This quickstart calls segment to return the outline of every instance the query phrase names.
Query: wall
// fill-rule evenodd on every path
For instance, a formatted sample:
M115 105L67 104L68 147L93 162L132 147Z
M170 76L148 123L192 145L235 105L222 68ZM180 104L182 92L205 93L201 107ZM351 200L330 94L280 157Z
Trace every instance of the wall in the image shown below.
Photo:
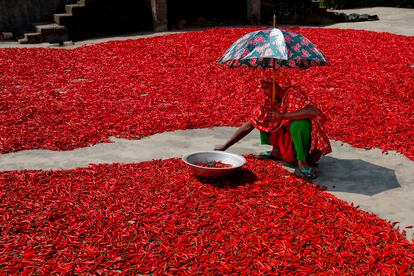
M304 16L310 15L312 8L312 0L262 0L261 17L263 23L268 25L272 25L273 17L274 13L277 17L277 22L279 23L292 24L301 22ZM320 3L315 3L318 5Z
M53 20L53 13L58 12L62 12L64 9L64 5L67 0L0 0L0 31L8 31L12 32L16 35L21 35L25 31L34 31L33 23L52 22Z
M247 0L246 6L247 10L247 17L248 23L256 25L256 24L260 24L261 20L261 9L262 1L260 0Z
M186 27L192 28L191 27L211 25L232 25L247 22L247 0L171 0L167 0L167 5L168 23L172 29Z
M168 21L167 4L167 0L151 0L151 5L153 24L153 30L156 31L167 31L168 29Z
M153 28L153 22L151 8L151 0L95 0L93 4L88 6L89 14L88 12L89 21L95 21L106 33L111 34L126 33L140 31L151 31Z

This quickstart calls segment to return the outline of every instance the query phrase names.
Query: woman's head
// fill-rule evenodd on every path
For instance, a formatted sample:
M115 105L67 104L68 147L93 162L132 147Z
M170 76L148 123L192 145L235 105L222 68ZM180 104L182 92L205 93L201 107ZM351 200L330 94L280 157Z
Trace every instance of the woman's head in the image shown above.
M267 97L271 97L273 89L273 83L272 81L262 80L260 82L260 86L264 92ZM284 90L276 81L275 83L275 94L277 99L280 100L283 98L284 94Z
M263 78L260 82L260 87L265 91L272 90L272 81L263 80Z
M282 69L278 69L274 72L271 70L264 70L262 74L261 81L273 83L273 74L275 74L275 81L282 89L286 89L291 86L292 86L291 80L289 78L286 72Z

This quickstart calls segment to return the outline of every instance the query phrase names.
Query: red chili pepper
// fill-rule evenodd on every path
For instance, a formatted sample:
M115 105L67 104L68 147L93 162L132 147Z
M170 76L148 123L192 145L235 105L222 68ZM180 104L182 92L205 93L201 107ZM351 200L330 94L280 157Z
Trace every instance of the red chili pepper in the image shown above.
M93 165L88 168L63 171L0 172L0 270L13 274L82 274L86 273L187 274L367 274L393 275L413 273L414 247L390 223L352 207L271 163L248 156L245 170L230 180L216 180L211 183L200 182L176 159L131 164ZM247 119L252 109L264 99L256 89L258 72L249 68L227 69L215 64L219 57L236 38L255 29L243 28L218 28L154 38L107 43L70 50L42 49L0 49L0 113L1 127L0 152L4 153L26 149L41 149L66 150L109 141L109 135L134 139L165 131L226 125L237 126ZM414 56L413 37L362 31L299 28L291 30L304 34L323 51L333 66L288 71L292 81L303 87L328 117L325 127L331 139L347 142L357 147L399 151L414 161L412 117L414 78L410 58Z
M157 37L101 44L69 50L47 49L0 49L2 59L0 73L2 138L0 144L0 153L31 149L67 150L103 142L110 142L109 136L135 139L157 133L181 129L202 128L222 125L237 126L246 120L254 107L263 100L263 94L256 89L260 72L247 68L228 69L215 63L232 42L247 32L255 30L248 28L233 29L214 29L165 37ZM414 104L412 93L414 87L412 62L414 37L363 31L301 28L292 30L305 35L320 48L332 65L304 70L287 70L292 82L303 87L328 118L325 127L330 138L346 142L361 148L379 148L385 151L396 150L414 161L414 141L412 108Z

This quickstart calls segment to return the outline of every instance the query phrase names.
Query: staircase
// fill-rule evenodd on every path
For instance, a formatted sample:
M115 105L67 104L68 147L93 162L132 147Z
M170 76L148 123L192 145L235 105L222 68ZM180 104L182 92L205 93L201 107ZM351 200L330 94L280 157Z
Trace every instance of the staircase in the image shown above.
M63 42L69 40L69 36L68 27L74 24L74 22L86 14L86 10L87 2L92 0L78 0L77 4L69 4L65 5L65 13L59 13L53 15L54 23L45 24L41 24L35 25L36 32L30 33L25 33L23 38L18 40L20 44L42 43L42 42L57 43L63 44Z

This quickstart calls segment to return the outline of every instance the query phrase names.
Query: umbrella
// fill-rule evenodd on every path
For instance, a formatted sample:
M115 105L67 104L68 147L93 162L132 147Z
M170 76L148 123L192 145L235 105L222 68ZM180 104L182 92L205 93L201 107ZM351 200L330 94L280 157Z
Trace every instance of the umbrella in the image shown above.
M317 66L328 65L329 63L319 49L310 41L302 35L289 31L276 28L276 18L274 15L273 20L273 28L251 32L243 36L231 45L217 63L222 64L226 64L232 68L243 66L254 68L260 68L264 69L269 68L273 68L273 80L272 103L275 101L275 70L282 67L293 68L299 68L304 69L313 66Z

